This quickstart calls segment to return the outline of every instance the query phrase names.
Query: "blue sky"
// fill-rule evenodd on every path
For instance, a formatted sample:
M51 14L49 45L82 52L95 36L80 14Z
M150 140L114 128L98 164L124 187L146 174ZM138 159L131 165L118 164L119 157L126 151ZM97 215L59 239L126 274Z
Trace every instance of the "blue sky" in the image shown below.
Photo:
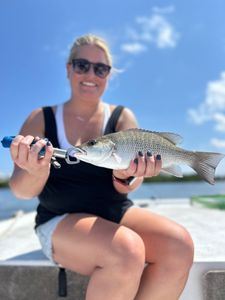
M65 64L71 43L77 36L87 33L99 34L108 40L114 57L114 66L124 71L113 77L103 98L107 102L126 105L135 112L139 121L140 127L158 131L169 131L179 133L183 138L182 148L193 150L215 151L225 153L225 20L224 16L225 4L224 0L182 0L169 1L137 0L95 0L78 1L72 0L0 0L0 35L1 43L0 94L1 104L0 137L17 134L23 121L33 109L47 104L51 105L62 102L69 98L70 92L65 71ZM13 170L8 149L0 147L0 173L9 173ZM217 174L225 175L225 161L220 164Z

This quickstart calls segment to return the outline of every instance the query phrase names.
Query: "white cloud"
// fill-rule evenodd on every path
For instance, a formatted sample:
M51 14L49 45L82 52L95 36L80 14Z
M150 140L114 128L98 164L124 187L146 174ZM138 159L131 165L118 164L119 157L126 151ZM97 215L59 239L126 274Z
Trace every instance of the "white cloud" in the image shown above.
M217 113L213 115L213 119L216 123L215 129L218 131L225 132L225 114L219 113Z
M206 103L207 107L212 111L223 110L225 109L225 71L221 73L221 77L219 80L215 81L209 82L207 90L207 94Z
M211 144L217 148L225 148L225 140L218 139L216 138L212 138L210 142L211 142Z
M225 132L225 113L224 115L225 109L225 70L221 74L219 79L208 83L206 91L206 97L204 101L195 109L189 109L188 113L192 121L197 124L201 124L207 121L215 121L215 128L217 131L221 131Z
M175 30L171 24L167 21L165 17L158 14L154 14L148 18L146 17L137 17L136 22L142 26L142 34L140 35L140 39L145 40L143 41L150 42L149 41L153 43L159 48L165 48L172 47L172 48L176 46L178 41L179 35Z
M126 52L133 54L138 54L147 50L147 47L143 44L136 42L132 43L128 43L121 45L121 49Z
M141 52L146 51L150 44L155 45L156 47L161 49L166 48L172 48L176 47L179 39L180 34L176 31L172 24L162 14L168 13L172 13L175 7L171 6L170 7L158 8L153 8L153 14L149 16L140 16L135 18L136 27L131 26L126 29L126 35L128 40L126 43L122 44L121 49L126 52L133 53L137 53ZM130 51L131 47L133 49L139 49L136 51ZM133 44L133 47L129 46Z
M214 122L214 129L219 132L225 132L225 71L220 73L220 78L217 80L209 82L206 89L206 97L204 101L195 109L190 109L188 112L191 119L195 124L202 124L208 121ZM214 147L221 148L225 148L225 139L212 138L210 142Z

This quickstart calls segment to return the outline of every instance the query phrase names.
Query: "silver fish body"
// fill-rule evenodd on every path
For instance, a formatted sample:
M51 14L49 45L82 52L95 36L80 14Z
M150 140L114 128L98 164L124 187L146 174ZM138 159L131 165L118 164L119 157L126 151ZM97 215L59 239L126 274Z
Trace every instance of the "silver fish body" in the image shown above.
M179 135L167 132L156 132L134 128L105 135L94 140L91 140L79 146L75 147L75 156L80 160L90 163L94 165L111 169L126 169L129 165L131 160L134 159L139 151L143 153L149 151L154 155L160 154L162 161L162 171L178 177L183 177L182 172L179 165L187 165L196 171L198 175L211 184L214 184L215 169L220 161L225 155L220 153L206 152L189 151L176 146L182 139Z

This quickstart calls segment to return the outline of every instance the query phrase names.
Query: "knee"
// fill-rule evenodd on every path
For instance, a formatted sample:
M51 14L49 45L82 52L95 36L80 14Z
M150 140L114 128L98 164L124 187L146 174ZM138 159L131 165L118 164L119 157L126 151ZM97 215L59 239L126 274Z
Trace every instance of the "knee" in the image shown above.
M121 226L120 231L112 242L114 259L116 264L120 266L121 271L124 271L127 275L129 272L132 274L140 272L142 273L145 265L145 248L144 243L142 239L138 234L128 228Z
M189 272L190 269L193 263L194 253L194 246L193 241L189 233L186 229L181 226L178 229L177 233L171 244L170 258L173 263L174 267L175 268L181 271L188 272ZM173 256L172 260L171 256Z

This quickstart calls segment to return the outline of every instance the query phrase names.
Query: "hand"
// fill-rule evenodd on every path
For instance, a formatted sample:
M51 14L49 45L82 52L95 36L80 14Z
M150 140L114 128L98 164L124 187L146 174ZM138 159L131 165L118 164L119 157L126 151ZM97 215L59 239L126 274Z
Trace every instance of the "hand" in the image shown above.
M31 145L34 139L34 137L30 135L25 136L17 135L12 142L10 149L12 158L16 165L25 170L29 173L36 176L40 176L49 172L50 168L50 163L53 152L53 148L50 144L46 146L47 141L38 137L35 137L36 143ZM44 146L46 150L44 156L40 158L39 153Z
M140 177L150 177L157 176L160 172L162 165L161 156L159 155L154 156L148 151L145 155L141 152L139 152L135 159L131 161L129 166L127 169L123 170L113 170L113 175L118 178L123 179L127 178L131 176Z

